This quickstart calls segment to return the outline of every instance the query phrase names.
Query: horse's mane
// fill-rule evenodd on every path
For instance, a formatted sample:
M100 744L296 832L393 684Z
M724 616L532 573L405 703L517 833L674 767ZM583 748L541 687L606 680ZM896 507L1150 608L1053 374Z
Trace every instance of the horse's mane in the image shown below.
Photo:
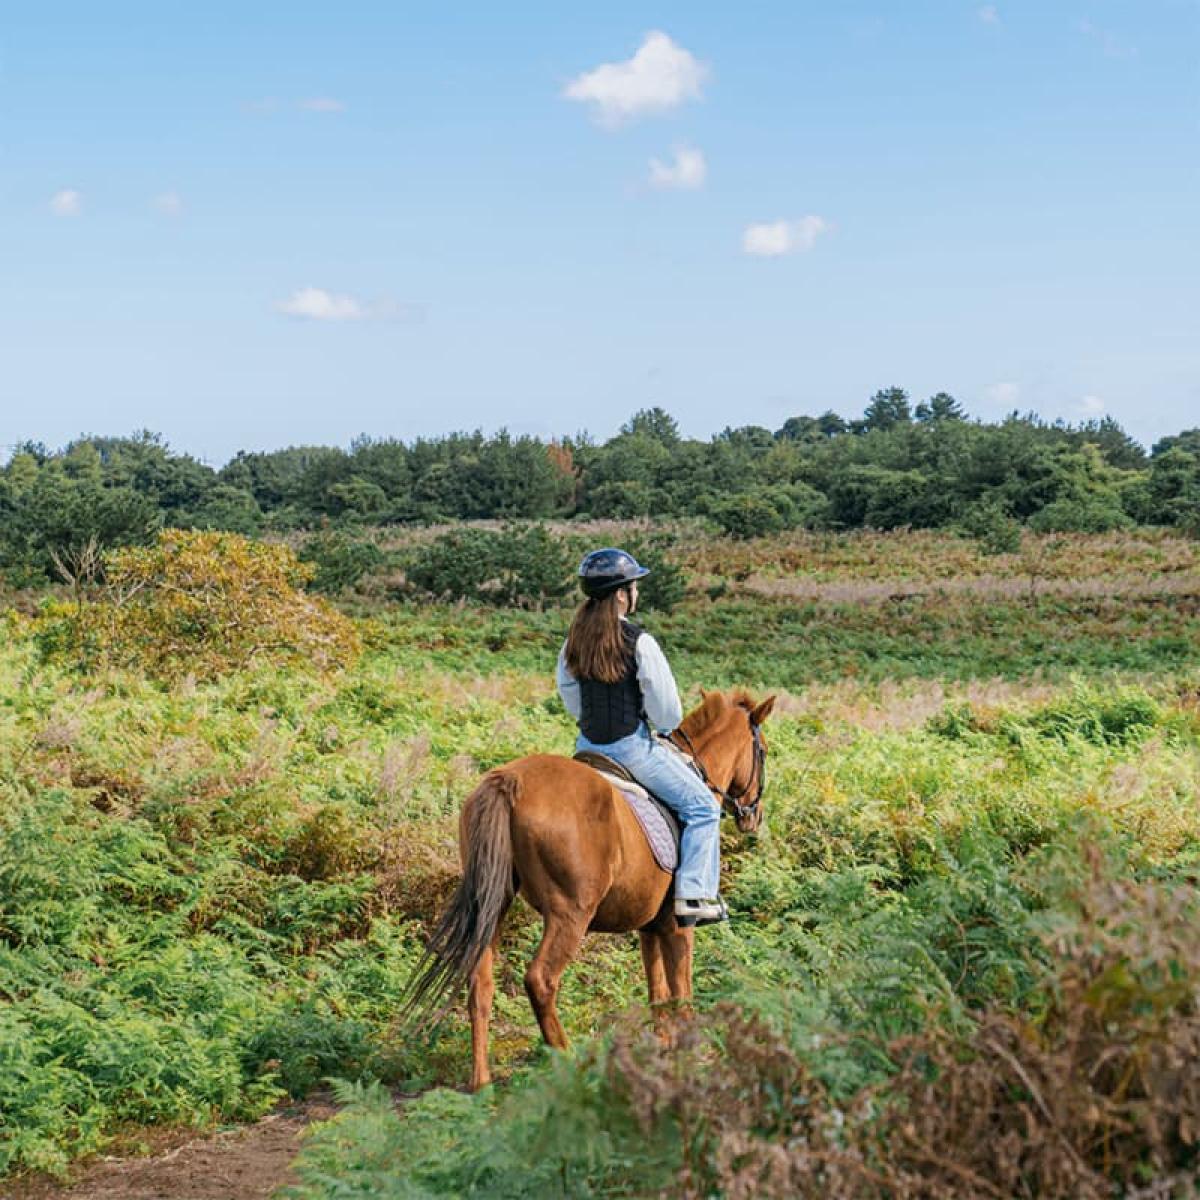
M687 735L693 739L701 736L727 712L733 707L739 707L751 712L755 706L754 698L744 688L736 688L726 692L707 692L700 706L688 713L681 722L681 726Z

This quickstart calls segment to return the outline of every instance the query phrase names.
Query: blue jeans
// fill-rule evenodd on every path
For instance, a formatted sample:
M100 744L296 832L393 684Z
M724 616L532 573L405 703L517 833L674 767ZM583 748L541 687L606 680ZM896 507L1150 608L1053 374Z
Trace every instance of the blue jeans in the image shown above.
M715 898L718 894L720 855L719 824L721 809L709 789L681 758L653 738L645 722L633 734L608 744L594 744L580 733L576 749L598 751L616 760L678 816L683 826L681 841L681 862L675 880L676 896L683 899Z

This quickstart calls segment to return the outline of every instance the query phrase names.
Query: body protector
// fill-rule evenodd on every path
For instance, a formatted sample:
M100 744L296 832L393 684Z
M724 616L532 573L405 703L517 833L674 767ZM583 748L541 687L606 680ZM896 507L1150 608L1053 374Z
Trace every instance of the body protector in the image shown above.
M589 741L598 744L607 744L628 736L636 731L643 719L643 694L638 680L637 643L643 632L639 626L626 620L622 622L622 633L625 644L626 672L618 682L610 683L589 679L578 680L581 709L579 720L580 730Z

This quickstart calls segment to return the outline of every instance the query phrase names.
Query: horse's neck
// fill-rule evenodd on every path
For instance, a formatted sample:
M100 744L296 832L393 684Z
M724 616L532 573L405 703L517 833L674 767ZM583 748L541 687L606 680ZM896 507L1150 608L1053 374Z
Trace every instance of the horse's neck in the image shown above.
M727 788L732 778L735 757L722 748L720 734L719 722L715 722L692 740L696 756L703 765L706 772L711 781L721 788Z

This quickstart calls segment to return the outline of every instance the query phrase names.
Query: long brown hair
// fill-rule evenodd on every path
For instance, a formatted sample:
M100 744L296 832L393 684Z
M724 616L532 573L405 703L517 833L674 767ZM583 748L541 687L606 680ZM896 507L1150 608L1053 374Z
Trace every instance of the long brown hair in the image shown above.
M628 668L628 653L620 622L619 595L623 589L617 589L603 596L587 598L577 609L568 632L565 651L566 665L575 679L591 679L615 684L623 678Z

